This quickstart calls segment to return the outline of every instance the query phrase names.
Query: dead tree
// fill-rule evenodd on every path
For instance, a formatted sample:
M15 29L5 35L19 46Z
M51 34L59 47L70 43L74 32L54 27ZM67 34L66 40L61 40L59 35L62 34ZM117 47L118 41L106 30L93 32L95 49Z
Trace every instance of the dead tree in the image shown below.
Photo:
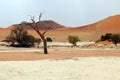
M39 29L39 25L37 25L37 23L34 18L34 16L32 17L31 18L32 23L27 23L27 22L23 24L30 26L36 33L37 31L38 36L39 35L43 42L44 54L48 54L47 46L47 42L45 37L45 33L46 34L49 29L50 31L51 26L47 27L49 28L47 29L42 33L41 32ZM42 13L40 13L39 18L39 23L41 21Z

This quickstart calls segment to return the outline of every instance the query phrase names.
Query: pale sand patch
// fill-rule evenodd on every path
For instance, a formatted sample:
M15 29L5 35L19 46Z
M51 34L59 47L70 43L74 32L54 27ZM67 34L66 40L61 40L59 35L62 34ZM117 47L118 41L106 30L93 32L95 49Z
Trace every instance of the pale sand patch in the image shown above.
M1 61L0 64L0 80L120 80L120 57L82 57L80 58L76 58L60 60L56 59L55 61L55 59L32 61Z

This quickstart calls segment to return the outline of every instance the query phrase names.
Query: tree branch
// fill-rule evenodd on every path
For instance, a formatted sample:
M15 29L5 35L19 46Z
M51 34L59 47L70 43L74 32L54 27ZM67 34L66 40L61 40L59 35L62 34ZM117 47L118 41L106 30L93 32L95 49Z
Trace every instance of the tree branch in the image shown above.
M39 18L39 23L41 20L41 16L42 18L43 13L40 13Z
M46 33L46 32L50 30L52 25L49 27L48 28L48 29L44 31L42 35L44 36Z
M29 15L31 19L32 23L33 24L29 23L29 25L27 22L27 25L31 26L34 30L36 27L35 28L36 24L34 16Z

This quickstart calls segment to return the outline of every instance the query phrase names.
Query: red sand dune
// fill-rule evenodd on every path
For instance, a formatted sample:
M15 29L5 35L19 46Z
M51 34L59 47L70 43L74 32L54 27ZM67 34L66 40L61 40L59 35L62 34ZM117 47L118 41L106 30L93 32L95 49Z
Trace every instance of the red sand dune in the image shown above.
M50 37L55 41L67 41L67 37L70 35L75 35L79 37L81 41L91 41L99 39L99 38L102 34L109 33L120 33L120 15L114 15L116 16L111 16L105 19L95 23L89 25L77 27L75 28L69 28L64 26L59 25L59 27L61 26L61 28L51 30L50 29L46 35L48 38L48 36ZM9 28L2 30L4 29L0 29L0 40L4 39L9 33L10 31L14 26L10 26ZM29 34L31 34L37 37L39 37L36 33L36 32L32 30L28 30ZM52 23L54 22L55 24L59 24L53 21ZM47 23L46 25L48 25ZM43 33L43 30L42 31Z
M107 18L103 20L99 23L96 25L97 30L98 32L107 33L120 33L120 15L115 15L117 16L112 16Z

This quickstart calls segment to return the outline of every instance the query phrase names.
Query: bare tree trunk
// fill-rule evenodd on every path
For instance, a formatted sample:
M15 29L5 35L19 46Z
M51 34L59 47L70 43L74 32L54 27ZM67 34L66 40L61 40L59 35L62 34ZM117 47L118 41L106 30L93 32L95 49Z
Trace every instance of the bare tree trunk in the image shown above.
M40 31L38 27L39 27L37 24L37 22L35 22L34 17L35 16L31 17L32 24L30 23L23 23L27 25L28 25L34 29L38 34L42 40L43 41L44 53L44 54L48 54L47 46L47 42L45 38L45 35L48 30L50 30L51 26L46 30L42 33ZM41 14L40 12L39 19L39 23L41 20L42 12Z
M48 54L47 45L46 39L43 39L44 50L44 54Z
M43 34L42 36L40 36L43 42L44 52L44 54L48 54L47 46L47 42Z
M40 30L35 30L39 35L43 42L44 52L44 54L48 54L47 46L47 42L43 33L42 35L39 31Z

